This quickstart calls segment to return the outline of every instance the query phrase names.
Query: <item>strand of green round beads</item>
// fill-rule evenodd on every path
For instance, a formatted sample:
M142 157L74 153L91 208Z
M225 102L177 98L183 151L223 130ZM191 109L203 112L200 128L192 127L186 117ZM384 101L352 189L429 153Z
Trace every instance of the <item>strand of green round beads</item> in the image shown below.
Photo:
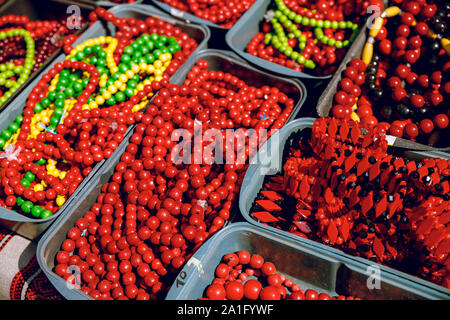
M0 65L0 86L4 86L9 89L0 99L0 106L4 104L14 93L22 85L23 85L30 75L34 64L35 50L35 44L30 34L27 30L21 29L11 29L11 30L0 32L0 41L10 37L19 36L23 37L26 45L26 54L25 59L23 65L15 65L12 63L8 63ZM19 75L19 77L15 82L9 79L15 75Z
M347 47L354 39L358 32L358 25L350 21L340 21L318 20L300 15L291 10L284 4L283 0L274 0L277 8L272 14L271 22L275 33L267 33L264 40L266 44L270 43L273 47L292 59L310 69L315 69L315 63L311 60L306 59L302 54L306 46L307 39L298 28L297 25L309 26L314 27L314 33L316 37L315 42L319 41L324 44L338 48ZM324 36L323 28L342 29L352 29L352 34L349 40L340 41ZM298 45L300 52L293 50L288 43L288 39L296 38L299 42ZM284 28L289 31L288 36L285 35Z

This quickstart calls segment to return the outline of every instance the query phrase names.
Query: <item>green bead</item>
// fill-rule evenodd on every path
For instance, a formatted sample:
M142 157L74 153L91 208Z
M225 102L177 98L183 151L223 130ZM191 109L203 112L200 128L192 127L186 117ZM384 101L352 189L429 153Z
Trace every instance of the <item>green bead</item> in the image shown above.
M110 97L112 98L106 100L106 103L111 106L112 104L113 106L116 102L116 101L114 97Z
M132 97L134 94L134 90L131 88L127 87L124 92L127 97Z
M60 121L59 118L53 117L50 119L50 122L54 128L55 127L59 124Z
M91 55L93 51L92 47L85 47L83 51L85 55Z
M336 40L332 38L329 38L327 41L327 45L332 46L334 46L336 42Z
M285 15L282 15L279 19L279 20L281 23L285 23L288 19Z
M47 107L49 106L51 102L50 99L49 99L46 97L42 99L41 102L40 102L43 107Z
M20 124L20 122L21 124L23 120L23 116L22 115L18 115L15 120L15 122Z
M317 20L312 18L313 19L310 19L309 23L311 27L316 27L317 23Z
M23 178L22 180L21 178L21 183L25 188L29 188L30 186L30 181L26 180L28 179Z
M1 137L0 138L0 148L3 148L6 142L6 140Z
M296 60L297 60L300 54L296 51L293 51L291 55L290 56L291 59Z
M107 64L105 59L101 59L99 58L97 62L97 66L101 67L105 67Z
M41 219L45 219L51 217L53 215L51 211L47 210L43 210L40 216Z
M99 59L95 56L91 56L89 60L89 64L96 65L98 60Z
M128 55L132 55L134 51L133 50L131 47L128 46L124 48L124 54Z
M303 17L302 24L302 25L307 26L309 25L310 19L307 17Z
M81 83L77 82L75 84L74 82L73 89L78 92L79 92L83 90L83 85Z
M39 206L34 206L31 210L31 215L36 218L40 218L41 215L43 211L43 208Z
M335 42L335 46L338 48L342 48L343 46L343 42L338 40L338 41Z
M329 20L325 20L323 23L323 26L326 28L330 28L331 26L331 22Z
M289 46L288 46L284 52L285 55L289 57L290 57L293 52L292 48Z
M41 158L41 159L35 162L35 164L40 165L42 165L46 163L46 162L45 158Z
M159 37L159 35L155 33L152 33L150 36L151 41L157 41Z
M22 203L21 208L24 213L29 214L31 211L33 207L33 203L30 201L24 201L26 202Z
M19 125L17 123L13 122L8 126L8 128L10 131L15 133L19 128Z
M115 94L115 98L117 102L121 102L125 100L126 98L125 94L123 92L119 91Z
M4 129L6 130L2 131L1 136L2 137L7 141L8 140L11 138L12 134L8 129Z
M344 29L347 27L347 22L343 21L342 21L340 22L339 23L339 28Z
M304 64L306 60L301 54L297 59L297 62L301 64Z
M154 49L155 45L156 44L152 41L148 41L150 42L147 42L147 48L150 50L148 51L152 51Z
M106 59L107 55L105 51L103 50L102 50L98 52L98 55L97 53L98 58L102 59Z
M339 22L337 21L332 21L331 24L331 28L336 29L339 27Z
M74 90L73 89L69 87L70 88L66 88L64 92L66 98L73 97L74 94Z
M134 42L130 44L130 47L135 51L137 51L139 49L139 45L135 42Z
M79 61L84 59L85 57L85 56L84 52L80 51L78 51L75 55L76 59Z
M23 198L19 197L17 197L16 200L16 204L20 207L24 202Z
M102 45L95 45L93 46L93 50L96 54L97 53L103 50L101 46Z
M288 14L288 18L291 20L294 20L296 16L296 13L292 11L291 10Z
M32 172L28 171L27 171L24 176L24 178L30 181L30 182L35 180L35 176Z
M304 65L308 68L310 69L314 69L315 67L315 63L311 60L307 60Z
M288 28L292 27L292 22L289 20L287 20L284 24L286 28L290 29Z

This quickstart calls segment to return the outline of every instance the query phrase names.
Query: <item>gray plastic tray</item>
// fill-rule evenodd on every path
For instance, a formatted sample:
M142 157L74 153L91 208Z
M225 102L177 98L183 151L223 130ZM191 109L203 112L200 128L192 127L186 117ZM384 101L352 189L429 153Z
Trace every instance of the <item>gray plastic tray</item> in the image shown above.
M95 202L100 192L102 186L107 183L114 172L115 166L119 160L122 153L128 144L128 138L133 133L129 132L126 138L110 158L106 160L102 166L77 195L73 200L70 205L65 207L59 217L55 222L42 237L39 242L36 255L41 268L46 275L58 291L67 299L92 299L90 297L79 290L69 288L65 280L61 278L53 272L55 257L62 243L66 238L67 231L72 228L76 221L86 213ZM177 84L183 84L187 74L199 59L204 59L210 62L210 69L216 70L231 67L238 72L244 72L247 77L255 82L255 71L263 83L270 84L286 89L290 95L297 98L296 109L299 109L305 97L306 92L303 85L299 81L287 79L280 79L256 70L249 66L243 61L231 52L224 52L217 50L203 50L193 55L172 77L170 82ZM293 113L299 111L294 109ZM233 218L232 214L229 221Z
M75 192L57 212L51 217L44 219L34 219L0 206L0 224L28 238L33 239L39 236L71 203L73 199L78 197L79 193L93 176L98 169L103 165L104 161L95 165L91 173L84 179ZM162 13L155 8L145 5L120 5L109 10L119 17L126 17L145 18L149 16L156 16L168 22L178 26L191 37L195 39L199 45L196 50L200 50L206 48L210 33L208 27L193 25L188 25ZM22 112L29 94L41 78L36 78L1 114L0 123L0 131L8 127L11 122ZM108 24L109 31L105 30L100 22L96 22L75 42L75 46L89 39L110 34L114 34L114 28L112 24ZM61 54L43 72L47 73L56 63L65 60L66 54Z
M109 1L95 0L96 4L103 7L111 7L119 5L123 5L122 4L111 2L113 1ZM134 4L132 5L139 4L140 4L144 1L142 0L135 0L135 2L131 4Z
M277 266L277 271L301 286L302 290L311 289L326 293L332 296L341 295L352 296L364 299L402 300L423 299L444 299L448 297L440 292L429 288L422 288L415 283L382 270L379 273L379 287L375 286L368 286L376 283L373 279L373 265L366 262L359 262L343 257L324 249L311 246L307 244L294 241L292 239L246 223L235 223L223 229L201 247L191 258L179 274L168 294L166 300L192 300L201 298L205 290L214 278L215 269L225 254L242 250L246 250L253 254L259 254L267 261L273 262Z
M303 238L290 233L261 223L251 217L249 212L254 201L262 186L266 174L273 174L277 172L281 172L282 166L282 156L286 141L292 133L300 131L306 128L312 127L315 118L300 118L286 125L271 137L266 143L258 152L258 156L264 155L263 159L271 159L262 164L258 164L250 165L245 175L240 192L239 207L241 213L245 219L252 224L256 225L268 230L295 240L300 243L306 243L329 251L341 256L360 262L369 263L377 265L381 270L415 282L420 290L433 290L450 299L450 290L428 281L383 265L374 263L367 259L350 255L339 249L308 239ZM450 155L442 152L422 152L408 151L404 154L412 159L418 159L426 157L437 157L450 159Z
M325 76L317 76L302 72L299 72L294 70L252 55L245 51L247 46L250 41L260 30L259 26L268 8L272 2L272 0L259 0L248 10L226 34L226 41L230 48L246 60L266 70L287 76L316 80L324 80L332 78L332 74ZM365 26L361 28L361 29L355 41L363 34L365 33ZM348 51L350 51L354 44L352 44Z
M248 85L257 86L267 85L276 87L286 94L290 98L294 99L295 102L294 107L286 123L294 119L299 112L306 98L307 91L302 82L297 79L282 78L259 70L254 68L231 51L226 51L211 49L196 52L180 69L171 79L171 82L182 85L188 73L198 60L202 59L209 62L209 70L219 70L230 73L245 81Z

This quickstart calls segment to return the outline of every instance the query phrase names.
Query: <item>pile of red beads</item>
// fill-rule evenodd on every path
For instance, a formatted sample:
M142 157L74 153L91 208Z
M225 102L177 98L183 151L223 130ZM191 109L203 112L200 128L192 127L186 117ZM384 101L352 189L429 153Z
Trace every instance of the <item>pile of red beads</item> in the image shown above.
M73 33L77 30L70 30L67 26L64 20L58 21L54 20L50 21L30 21L27 16L5 15L0 18L0 106L22 85L23 85L30 75L34 73L43 63L63 45L64 41L74 41ZM80 24L83 24L83 17L81 17Z
M250 254L248 251L242 250L237 252L224 255L221 263L215 268L215 278L205 291L203 300L292 300L360 300L351 296L346 297L341 295L332 297L325 293L319 293L312 289L302 290L300 286L282 274L277 272L277 268L272 262L266 261L259 254Z
M191 13L202 19L207 20L224 28L231 28L237 21L253 4L256 0L181 0L157 0L182 11Z
M320 76L324 76L334 73L344 56L346 51L358 33L358 24L370 4L382 7L381 1L341 1L274 0L273 5L269 9L264 17L266 21L262 22L261 31L255 35L247 46L246 50L250 54L292 69L301 72L308 72Z
M450 9L445 1L436 1L433 5L432 1L397 1L402 7L391 7L387 9L389 19L382 20L369 32L375 44L369 43L365 46L374 46L374 54L371 56L369 49L364 51L363 60L353 59L343 73L332 109L333 116L344 119L360 119L363 127L372 127L377 125L392 135L418 141L425 144L449 146L445 138L449 131L449 123L450 109L445 102L450 96L450 62L445 18L450 14Z
M304 130L292 138L292 149L288 150L281 176L266 177L266 182L251 210L252 216L262 222L297 235L339 248L350 254L370 259L422 277L449 288L450 282L450 160L440 159L408 160L388 150L387 142L381 132L371 131L363 136L358 122L328 118L319 118L314 124L312 131Z
M247 166L235 160L225 164L196 160L200 148L206 150L212 141L205 140L200 146L195 146L192 155L189 149L183 150L181 156L188 161L179 162L173 152L178 145L176 138L189 132L195 137L198 122L204 124L200 132L205 134L209 129L221 130L259 127L268 129L281 127L292 109L294 101L275 88L265 86L258 88L249 86L232 74L219 71L208 71L208 62L200 60L190 71L184 84L180 86L169 84L161 89L139 121L109 183L105 184L95 203L68 233L56 258L55 272L65 279L74 280L67 268L72 265L80 267L81 275L80 289L96 299L156 299L164 297L177 272L204 241L224 226L229 217ZM242 152L242 145L216 140L216 145L229 154ZM264 120L259 116L263 112L270 116ZM251 151L246 147L245 158Z
M148 104L148 99L167 82L170 77L196 48L198 44L179 28L157 18L149 17L144 21L131 18L119 18L104 9L100 8L90 15L92 22L99 18L114 23L118 29L115 37L102 37L87 40L72 50L64 62L58 63L44 75L30 93L23 112L9 127L1 132L0 147L6 151L0 154L1 170L0 205L36 218L44 219L53 215L75 191L84 178L91 172L95 164L110 157L122 141L128 128L143 117L142 109Z

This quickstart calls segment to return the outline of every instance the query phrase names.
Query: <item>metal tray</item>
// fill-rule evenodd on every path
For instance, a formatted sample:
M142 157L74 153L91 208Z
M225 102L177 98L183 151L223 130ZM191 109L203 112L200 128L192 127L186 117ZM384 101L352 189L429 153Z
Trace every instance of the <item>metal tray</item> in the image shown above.
M39 1L39 5L36 1L28 0L5 0L0 6L0 16L12 14L15 15L23 15L29 17L31 21L40 20L51 20L64 18L69 16L66 11L68 6L73 5L77 5L81 10L82 16L86 19L86 23L79 30L75 32L75 36L81 34L88 26L88 16L91 11L96 9L97 5L94 3L87 3L83 1L61 0L45 0ZM21 92L24 89L58 56L63 52L61 48L59 48L34 72L28 78L23 85L18 88L4 104L0 106L0 111L4 110Z
M263 224L252 218L249 213L252 205L262 186L266 174L273 174L277 172L281 172L282 166L282 156L286 141L292 133L300 131L305 128L309 128L313 126L314 118L300 118L286 125L271 137L258 152L258 156L263 156L261 161L268 160L261 164L250 165L245 175L240 192L239 203L240 211L245 220L264 229L284 236L290 238L299 243L306 243L349 259L361 262L373 264L377 266L382 270L388 273L413 281L424 290L433 290L450 299L450 290L439 285L384 265L378 264L364 258L355 256L345 253L341 250L309 239L302 238L291 233ZM442 152L422 152L408 151L404 154L412 159L418 159L426 157L437 157L450 159L450 155Z
M98 169L103 165L104 161L96 164L91 172L83 181L60 209L51 217L44 219L34 219L0 206L0 224L28 238L33 239L39 236L71 203L74 198L77 198L79 193L93 176ZM158 10L150 6L134 5L121 5L108 10L120 17L126 17L145 18L149 16L156 16L168 22L178 26L191 37L193 37L199 44L198 50L205 48L210 34L208 28L202 26L188 25L164 14ZM0 131L8 127L11 122L22 112L29 94L40 79L37 78L8 106L1 115L0 120ZM108 24L108 30L105 29L100 22L96 22L75 42L75 46L89 39L110 34L114 35L114 28L112 24ZM55 59L53 63L44 70L46 74L56 63L65 60L66 54L62 54Z
M411 281L381 270L377 273L373 272L377 266L366 262L357 262L324 249L315 247L308 244L295 241L290 238L247 223L235 223L223 229L201 247L191 258L179 274L171 288L166 299L171 300L192 300L201 298L205 290L214 278L215 269L225 254L242 250L246 250L253 254L259 254L267 261L273 262L277 266L277 271L301 286L302 290L313 289L321 293L326 293L332 296L343 295L357 297L363 299L380 300L445 299L445 295L438 291L422 287Z

